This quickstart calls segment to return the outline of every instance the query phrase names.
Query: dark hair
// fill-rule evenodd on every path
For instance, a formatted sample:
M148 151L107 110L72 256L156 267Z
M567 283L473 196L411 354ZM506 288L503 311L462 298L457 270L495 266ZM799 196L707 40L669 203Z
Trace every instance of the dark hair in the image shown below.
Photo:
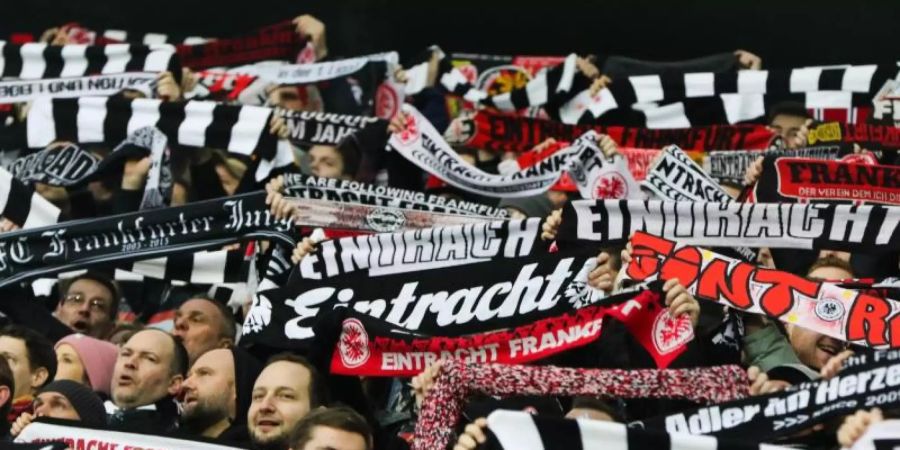
M309 399L311 408L327 405L329 400L328 388L323 378L318 370L304 357L288 352L284 352L272 356L266 363L266 367L274 363L284 361L300 365L307 369L310 373Z
M76 282L82 280L89 280L100 284L106 288L111 294L112 299L110 305L109 316L114 320L117 315L121 297L119 289L115 282L107 276L101 273L90 271L79 275L67 280L67 283L65 287L65 294L67 294L72 285Z
M15 381L10 367L5 358L0 357L0 386L7 386L10 391L10 397L3 406L0 406L0 417L6 418L10 412L13 401L13 397L15 390Z
M356 177L361 161L361 156L358 143L355 138L351 135L341 141L336 147L336 151L341 155L343 162L343 174L348 175L352 177Z
M589 409L602 412L608 415L616 422L623 422L622 414L613 406L606 401L591 397L581 396L577 396L572 399L572 409L580 408L581 409Z
M372 428L359 413L345 406L338 406L330 408L321 408L312 411L298 422L290 438L291 448L299 450L311 440L314 431L317 426L323 426L361 435L366 442L366 449L371 450L373 446Z
M768 123L771 124L775 117L779 115L785 115L797 117L810 118L810 116L804 104L799 102L791 101L787 101L774 104L768 117Z
M43 366L48 372L48 376L44 383L41 387L54 379L57 367L57 358L53 343L48 339L34 330L21 325L12 324L14 325L8 325L0 329L0 336L6 336L22 340L24 342L28 355L29 371L33 372Z
M853 276L854 272L850 263L833 255L829 255L818 259L812 263L807 272L808 275L817 269L825 267L831 267L846 271Z
M182 304L190 300L204 300L213 304L221 315L223 320L219 321L219 338L228 338L234 341L236 332L236 321L233 313L228 306L221 302L204 293L200 293L189 297L182 302Z

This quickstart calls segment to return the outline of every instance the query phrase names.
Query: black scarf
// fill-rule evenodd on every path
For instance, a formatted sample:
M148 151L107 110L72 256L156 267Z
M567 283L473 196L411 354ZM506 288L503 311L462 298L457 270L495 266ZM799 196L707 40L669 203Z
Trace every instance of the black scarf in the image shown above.
M54 224L59 220L60 210L33 190L4 169L0 168L0 216L23 228L31 228Z
M212 249L243 240L257 237L275 239L293 246L294 240L288 233L293 227L292 221L278 221L271 216L266 205L264 192L256 192L224 198L194 203L188 205L86 220L73 221L34 230L24 230L3 234L0 238L0 286L40 276L46 276L64 271L107 263L140 260L156 256Z

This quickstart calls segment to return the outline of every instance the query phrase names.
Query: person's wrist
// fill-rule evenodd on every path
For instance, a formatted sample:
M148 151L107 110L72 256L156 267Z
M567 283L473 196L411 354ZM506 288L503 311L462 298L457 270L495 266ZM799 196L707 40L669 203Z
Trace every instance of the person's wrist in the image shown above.
M123 177L121 186L123 190L140 190L143 186L144 180L144 176L140 175L127 175L126 173Z

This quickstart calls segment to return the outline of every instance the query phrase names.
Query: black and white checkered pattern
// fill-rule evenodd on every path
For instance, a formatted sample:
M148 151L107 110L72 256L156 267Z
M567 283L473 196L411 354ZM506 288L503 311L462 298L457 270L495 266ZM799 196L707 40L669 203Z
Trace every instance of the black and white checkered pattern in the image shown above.
M646 449L663 450L712 450L725 449L748 450L775 450L788 448L781 446L728 441L709 436L682 434L676 434L632 428L620 423L588 419L579 420L533 415L525 412L498 410L488 416L488 428L496 439L490 439L490 448L509 450L642 450Z
M22 182L14 178L11 173L0 167L0 216L14 223L22 228L33 228L55 224L59 218L60 210Z
M173 45L144 45L122 44L96 45L69 45L57 46L44 43L29 43L18 45L0 41L0 76L23 79L32 79L74 77L96 74L110 74L130 72L158 72L169 71L180 74L180 64Z
M472 103L495 108L501 111L511 112L546 104L554 96L577 92L578 85L575 81L579 72L576 66L576 54L570 54L562 64L541 72L526 84L524 88L511 90L511 92L492 96L475 88L457 68L443 74L440 78L441 85L449 92L459 96ZM581 79L587 80L582 75Z
M293 156L287 141L279 141L268 130L272 109L263 107L230 105L207 101L165 102L154 99L140 99L128 100L117 98L83 97L75 99L39 99L34 102L27 117L27 146L33 148L43 147L56 140L63 140L81 143L104 143L116 145L137 129L149 126L157 127L167 135L172 142L183 146L221 149L243 156L254 154L260 157L260 164L256 174L257 181L264 179L272 169L293 164Z
M102 40L117 42L138 43L146 45L165 44L173 44L196 45L205 43L213 39L212 38L196 36L179 35L160 33L139 33L116 29L106 29L108 30L97 31L97 36Z

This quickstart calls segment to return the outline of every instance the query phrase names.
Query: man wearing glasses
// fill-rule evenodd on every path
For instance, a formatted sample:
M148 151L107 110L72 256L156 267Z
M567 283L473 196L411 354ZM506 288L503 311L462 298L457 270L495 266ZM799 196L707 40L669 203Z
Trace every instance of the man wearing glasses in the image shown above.
M88 272L72 279L56 308L53 314L61 322L72 330L100 339L106 339L113 328L118 310L119 297L116 287L110 280L100 275Z

